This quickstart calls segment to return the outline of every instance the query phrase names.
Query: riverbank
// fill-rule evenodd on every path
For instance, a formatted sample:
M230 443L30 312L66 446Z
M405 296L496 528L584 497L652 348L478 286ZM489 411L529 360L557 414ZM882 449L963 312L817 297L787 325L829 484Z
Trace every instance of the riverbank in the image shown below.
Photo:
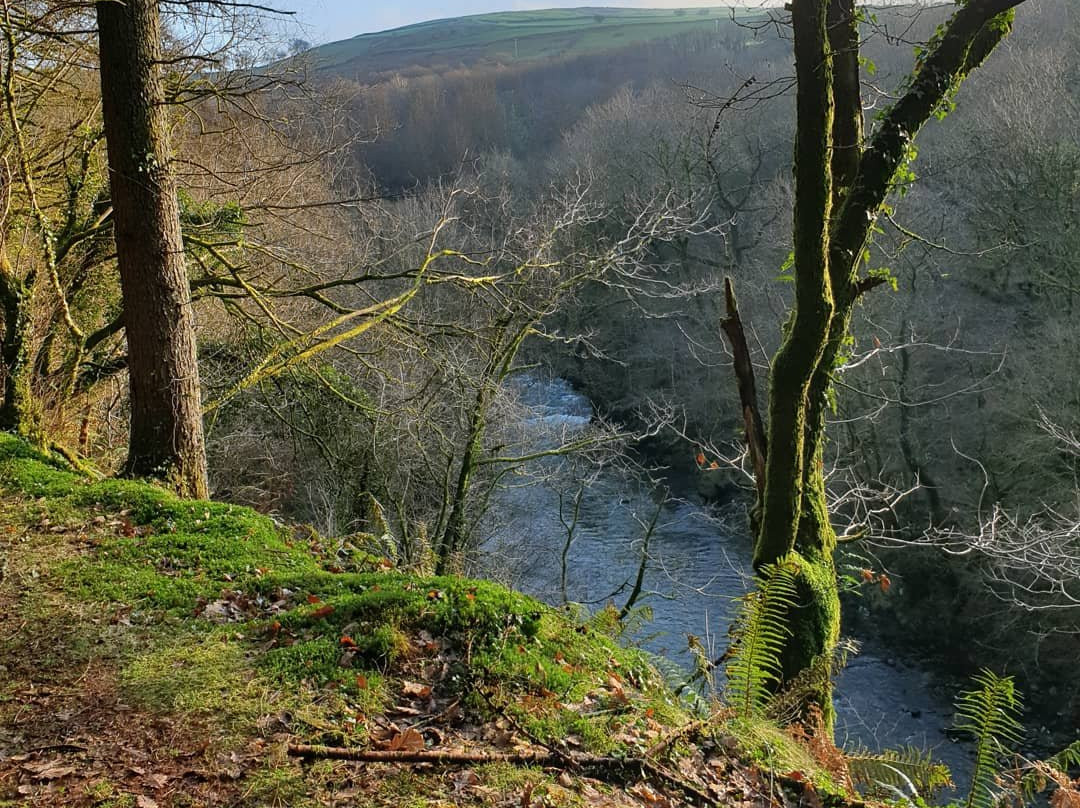
M532 595L556 605L565 597L592 610L608 602L623 605L640 568L645 534L653 516L657 515L648 543L640 617L634 639L652 652L691 671L695 663L694 642L700 642L713 660L724 651L735 603L749 588L751 545L741 508L719 509L699 499L695 480L715 474L687 458L682 472L673 472L667 481L671 490L691 492L662 504L656 486L631 472L613 467L591 477L574 514L573 540L567 548L567 504L574 501L579 480L547 474L545 484L513 487L496 496L501 524L488 547L488 557L497 561L486 572L522 586ZM944 587L931 603L941 612L932 620L926 599L927 582L948 573L937 560L925 573L909 575L889 566L883 583L881 564L854 557L840 557L841 570L853 586L843 595L844 633L863 645L836 682L837 741L850 750L920 749L950 766L959 796L969 786L974 756L969 740L955 730L955 699L971 687L970 674L993 664L994 657L973 644L974 631L950 645L936 635L944 613L958 619L965 591ZM540 440L545 426L554 423L587 428L594 405L566 380L527 377L520 396L533 411ZM1052 754L1076 740L1075 723L1069 724L1068 708L1041 689L1026 700L1024 753L1035 757ZM1080 684L1072 676L1049 686L1063 695ZM1020 676L1022 691L1029 682Z
M749 806L845 805L843 759L812 754L791 736L761 721L736 721L719 705L693 716L644 652L617 644L610 612L581 623L528 597L490 583L396 569L392 561L364 550L364 536L324 540L308 528L280 526L250 510L221 503L184 501L155 486L125 481L92 481L9 436L0 436L0 660L0 805L142 808L177 806L529 806L657 806L711 802Z

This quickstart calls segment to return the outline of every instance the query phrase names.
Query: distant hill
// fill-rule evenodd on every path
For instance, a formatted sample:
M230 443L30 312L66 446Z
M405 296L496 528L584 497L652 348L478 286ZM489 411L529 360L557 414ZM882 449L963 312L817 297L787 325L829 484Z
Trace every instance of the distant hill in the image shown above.
M590 7L584 8L494 13L425 22L378 33L366 34L316 47L307 53L317 71L358 78L411 68L433 68L484 64L512 64L597 54L655 40L696 33L714 33L732 24L732 8L640 9ZM762 11L753 9L734 9L739 18L761 17Z

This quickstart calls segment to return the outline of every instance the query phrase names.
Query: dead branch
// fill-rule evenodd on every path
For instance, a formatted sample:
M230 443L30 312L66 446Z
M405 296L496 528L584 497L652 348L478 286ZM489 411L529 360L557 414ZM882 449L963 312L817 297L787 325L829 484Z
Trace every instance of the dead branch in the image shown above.
M727 315L721 323L721 328L727 336L732 348L733 363L744 420L746 436L752 463L759 502L763 501L767 447L767 440L764 425L758 408L755 375L751 356L735 298L732 280L728 276L725 280L725 292Z
M330 759L372 763L467 765L499 762L515 764L560 767L570 765L584 773L610 783L621 784L632 778L652 779L677 790L696 803L704 805L714 805L715 801L705 792L652 762L641 758L624 758L583 754L567 754L536 750L525 750L514 752L436 749L412 750L377 750L302 744L289 744L287 750L289 755L306 759Z

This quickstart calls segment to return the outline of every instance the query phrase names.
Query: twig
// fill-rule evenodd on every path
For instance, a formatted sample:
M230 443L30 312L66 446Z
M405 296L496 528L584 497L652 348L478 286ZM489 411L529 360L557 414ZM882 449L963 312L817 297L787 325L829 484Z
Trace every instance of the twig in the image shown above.
M555 767L566 766L568 761L577 769L589 775L613 784L623 784L630 778L643 775L679 791L697 803L704 805L716 805L715 800L703 791L653 762L638 758L625 758L579 754L568 754L537 750L510 752L499 752L475 750L377 750L302 744L289 744L287 750L289 755L309 759L330 759L374 763L466 765L498 762Z
M662 753L674 743L681 738L695 733L708 722L704 719L699 719L687 723L676 729L661 739L645 752L645 757L649 759L654 759Z

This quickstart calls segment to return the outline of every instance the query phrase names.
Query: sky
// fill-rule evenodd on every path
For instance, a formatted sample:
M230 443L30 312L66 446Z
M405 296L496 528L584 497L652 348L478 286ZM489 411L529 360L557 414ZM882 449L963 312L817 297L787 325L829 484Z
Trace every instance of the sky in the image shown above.
M349 38L362 33L384 30L427 20L494 12L564 7L599 6L637 8L671 8L720 6L731 5L732 0L454 0L440 2L430 0L279 0L279 7L297 10L297 20L303 28L305 38L314 43L321 43Z

